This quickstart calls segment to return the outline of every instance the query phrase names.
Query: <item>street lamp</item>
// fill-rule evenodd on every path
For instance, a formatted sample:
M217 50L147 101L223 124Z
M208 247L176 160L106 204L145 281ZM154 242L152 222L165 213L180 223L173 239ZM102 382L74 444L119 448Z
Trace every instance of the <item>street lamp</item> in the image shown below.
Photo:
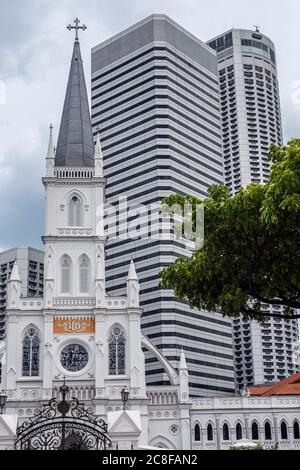
M0 412L1 416L3 413L3 411L7 401L7 396L5 392L3 390L0 394Z
M126 404L128 400L129 396L129 392L126 386L125 388L123 388L121 392L121 396L123 404L123 410L126 410Z

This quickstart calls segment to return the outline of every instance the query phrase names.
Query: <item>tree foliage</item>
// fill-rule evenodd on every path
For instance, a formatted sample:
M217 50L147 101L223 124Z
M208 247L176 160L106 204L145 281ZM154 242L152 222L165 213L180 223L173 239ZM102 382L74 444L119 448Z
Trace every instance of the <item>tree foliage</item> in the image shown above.
M204 204L205 224L204 232L205 236L204 245L200 250L195 251L191 258L178 258L174 264L164 269L161 274L161 287L173 289L177 298L187 301L193 307L210 311L220 311L224 316L237 317L241 315L245 318L260 320L267 316L280 316L262 310L262 304L283 305L286 318L299 318L295 310L300 307L300 182L300 139L294 139L285 147L271 146L270 159L272 164L269 183L264 185L253 183L242 189L234 196L230 196L228 189L223 185L217 185L210 188L208 198L203 201L191 196L172 195L163 201L168 205L179 204L183 207L186 203L193 204L194 221L199 204Z

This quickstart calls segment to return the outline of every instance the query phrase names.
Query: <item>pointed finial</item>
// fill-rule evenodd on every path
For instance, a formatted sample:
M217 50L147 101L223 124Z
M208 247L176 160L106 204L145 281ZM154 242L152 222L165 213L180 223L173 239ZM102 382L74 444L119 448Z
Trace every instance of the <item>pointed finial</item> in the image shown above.
M16 281L21 282L19 271L17 263L17 261L15 261L11 272L10 279L8 280L12 281Z
M103 156L102 152L100 138L99 129L97 126L97 135L96 140L94 157L95 163L95 176L98 177L102 177L104 176L103 163Z
M180 360L179 369L182 370L187 370L187 365L185 355L183 348L181 350Z
M135 265L133 259L131 259L131 260L128 273L128 280L136 280L138 281L137 273L136 272Z
M95 148L95 159L103 159L103 155L102 153L100 137L99 129L97 126L97 134Z
M50 128L49 140L47 156L47 158L51 159L55 158L55 152L53 142L53 128L54 128L52 124L51 123L49 130Z

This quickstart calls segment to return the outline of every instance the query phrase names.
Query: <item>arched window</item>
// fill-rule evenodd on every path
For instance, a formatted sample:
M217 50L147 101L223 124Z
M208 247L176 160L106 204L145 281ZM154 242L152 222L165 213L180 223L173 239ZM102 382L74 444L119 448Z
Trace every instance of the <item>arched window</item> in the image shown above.
M294 439L300 439L300 433L299 422L297 421L295 421L293 425L293 429Z
M61 268L61 292L64 293L71 293L71 259L66 255L62 257Z
M241 440L242 438L242 427L240 423L239 422L236 426L236 440Z
M39 375L39 359L40 339L38 333L34 327L29 327L26 331L23 338L22 357L22 375L25 376L30 376L30 377Z
M272 440L272 432L270 423L267 421L265 424L264 428L265 434L265 440Z
M77 195L73 195L69 200L68 207L68 214L69 226L74 227L78 227L83 225L82 203L80 199Z
M198 423L195 425L194 432L194 440L196 441L200 441L201 438L200 433L200 427Z
M229 435L229 428L227 424L225 423L223 426L223 439L224 441L228 441L230 440Z
M251 430L252 428L252 438L253 440L257 440L259 439L259 435L258 424L255 422L253 422L252 425Z
M286 424L283 420L280 427L281 431L281 439L284 440L288 439L287 425Z
M82 256L80 260L79 271L79 280L80 278L79 285L80 283L79 288L80 293L88 293L89 291L89 271L90 265L88 257L84 256Z
M207 427L207 441L213 441L213 429L211 423L209 423Z
M121 375L125 374L125 345L126 343L125 336L120 327L115 326L112 330L108 340L109 346L109 375Z

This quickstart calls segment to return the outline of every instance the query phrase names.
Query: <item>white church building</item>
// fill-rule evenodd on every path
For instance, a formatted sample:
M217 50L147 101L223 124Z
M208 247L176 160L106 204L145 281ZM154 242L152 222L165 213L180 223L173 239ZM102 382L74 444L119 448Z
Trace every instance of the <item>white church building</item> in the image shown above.
M107 296L105 289L105 235L103 213L105 198L105 182L99 134L94 145L86 87L77 30L57 146L55 151L51 126L46 165L46 174L43 180L46 195L44 244L45 248L45 280L44 297L25 298L21 296L21 284L17 263L14 265L8 285L8 295L6 317L6 339L0 343L0 359L2 366L0 389L5 391L7 401L0 419L0 449L14 449L17 428L28 420L33 420L37 413L53 397L59 397L59 390L64 380L69 388L68 398L75 397L92 413L106 422L112 449L126 449L152 447L170 449L218 449L227 448L238 440L248 439L268 445L280 441L281 448L300 448L299 431L300 395L268 397L218 397L189 399L188 368L182 351L179 369L175 370L141 331L140 319L142 312L139 303L139 283L133 261L128 267L127 292L123 297ZM170 386L146 386L144 350L149 350L160 362L168 374ZM124 388L129 394L125 409L120 395Z

